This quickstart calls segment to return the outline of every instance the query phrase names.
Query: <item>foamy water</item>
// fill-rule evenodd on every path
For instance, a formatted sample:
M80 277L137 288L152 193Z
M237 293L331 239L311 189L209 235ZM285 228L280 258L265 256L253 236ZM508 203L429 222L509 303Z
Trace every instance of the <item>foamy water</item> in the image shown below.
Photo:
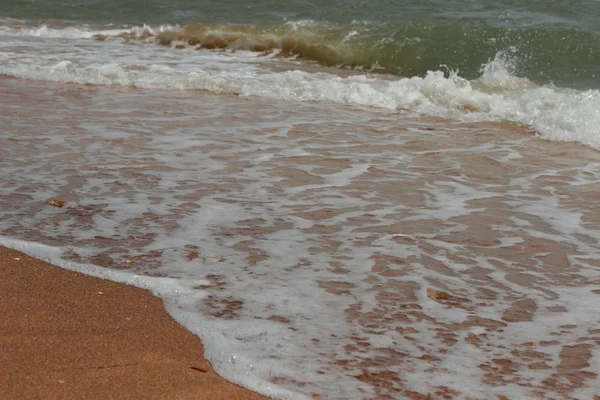
M600 389L600 321L597 310L600 278L600 225L597 202L600 177L600 153L579 144L547 141L511 123L475 122L419 116L413 111L337 105L332 102L273 101L257 95L251 98L194 91L139 90L131 87L60 85L5 78L0 80L1 200L0 243L72 269L148 288L165 300L165 307L180 323L203 338L208 358L221 375L246 387L279 398L438 398L483 399L491 397L591 399ZM299 76L304 73L251 72L255 65L245 63L251 76ZM46 204L51 198L66 201L62 209ZM336 78L341 85L372 78Z

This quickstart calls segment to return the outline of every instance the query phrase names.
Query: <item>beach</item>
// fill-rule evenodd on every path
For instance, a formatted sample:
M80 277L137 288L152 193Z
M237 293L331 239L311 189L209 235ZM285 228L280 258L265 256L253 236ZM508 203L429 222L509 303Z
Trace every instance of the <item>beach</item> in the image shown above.
M588 400L600 393L600 322L597 305L600 294L600 38L600 3L503 4L489 0L477 2L308 2L176 0L166 3L131 0L50 0L40 3L6 0L0 15L0 243L5 262L0 277L7 330L1 345L10 371L7 397L117 396L169 398L207 396L241 387L275 399L387 400L440 398L461 400L514 399Z
M217 375L203 356L203 347L198 338L175 322L165 311L160 300L144 290L62 269L13 250L0 247L0 326L0 364L3 372L0 377L0 397L8 399L30 398L57 399L64 398L163 399L267 399L233 384Z

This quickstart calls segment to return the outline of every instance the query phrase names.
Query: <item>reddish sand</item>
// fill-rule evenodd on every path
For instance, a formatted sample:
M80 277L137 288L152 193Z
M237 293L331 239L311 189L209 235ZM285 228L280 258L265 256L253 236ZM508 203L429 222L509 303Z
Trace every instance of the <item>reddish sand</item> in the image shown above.
M36 398L53 399L59 398L148 399L264 399L266 398L239 387L218 376L203 357L203 348L199 339L176 323L163 309L161 300L153 296L147 291L61 269L9 249L0 248L0 399Z

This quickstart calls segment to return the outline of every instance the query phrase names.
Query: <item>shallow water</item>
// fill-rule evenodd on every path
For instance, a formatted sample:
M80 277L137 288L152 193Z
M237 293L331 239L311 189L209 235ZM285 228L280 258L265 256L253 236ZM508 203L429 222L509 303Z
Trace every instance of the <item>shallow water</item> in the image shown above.
M596 395L600 386L600 320L596 318L600 279L599 223L598 212L600 153L581 144L547 141L525 126L499 122L472 122L424 116L413 112L342 105L213 94L202 91L170 91L49 83L3 78L0 102L0 244L15 247L63 266L146 287L165 299L166 309L204 341L208 358L221 375L254 390L284 398L468 398L546 398L585 399ZM51 198L66 201L62 209L46 204Z

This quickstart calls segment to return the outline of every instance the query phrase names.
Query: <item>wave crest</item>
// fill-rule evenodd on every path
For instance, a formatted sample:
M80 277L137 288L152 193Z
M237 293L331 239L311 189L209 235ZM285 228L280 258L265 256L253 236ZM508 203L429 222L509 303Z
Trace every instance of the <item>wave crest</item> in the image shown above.
M97 40L122 40L128 43L156 44L169 47L213 51L249 51L261 56L287 58L320 65L404 76L425 76L427 71L440 69L444 65L453 70L460 70L463 77L473 80L481 75L480 66L498 52L507 52L512 58L517 52L520 56L510 72L541 83L549 83L578 88L599 88L596 76L600 75L600 35L572 30L558 31L541 27L529 27L521 29L506 29L491 26L485 27L466 24L417 21L399 24L380 24L358 21L346 24L332 24L306 20L270 25L247 24L243 25L195 23L183 26L173 25L121 27L107 26L92 27L86 26L25 26L0 20L0 34L11 33L41 37L93 38ZM577 68L564 68L577 64Z

